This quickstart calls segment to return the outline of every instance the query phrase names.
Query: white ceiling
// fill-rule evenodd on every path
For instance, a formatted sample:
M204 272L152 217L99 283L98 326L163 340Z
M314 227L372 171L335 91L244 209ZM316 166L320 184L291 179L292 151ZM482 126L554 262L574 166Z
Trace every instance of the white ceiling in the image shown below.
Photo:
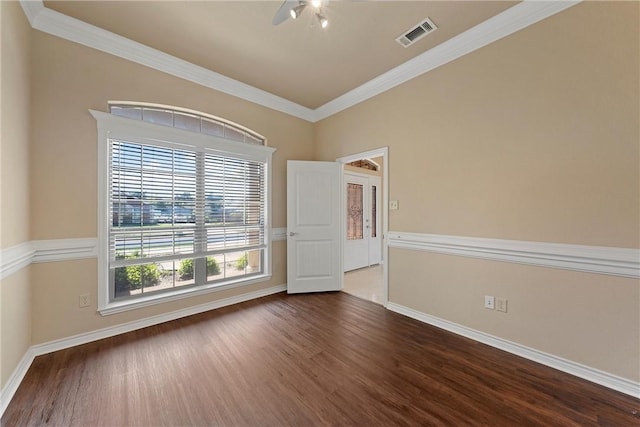
M47 1L23 1L22 6L34 28L129 59L230 94L312 121L319 120L571 6L572 2L499 2L477 1L330 1L321 12L331 20L328 29L319 28L308 9L298 20L288 20L275 27L270 22L282 2L264 1ZM439 29L405 49L395 42L395 38L428 16Z

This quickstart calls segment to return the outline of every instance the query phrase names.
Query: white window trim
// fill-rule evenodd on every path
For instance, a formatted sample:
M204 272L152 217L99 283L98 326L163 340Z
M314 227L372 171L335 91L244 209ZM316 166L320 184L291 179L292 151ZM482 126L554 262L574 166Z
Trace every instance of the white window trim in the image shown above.
M97 294L98 312L103 316L186 298L267 281L271 278L272 260L271 215L272 156L275 148L250 144L150 123L113 115L100 111L88 110L97 122L97 162L98 186L97 191L98 201L98 284ZM264 272L248 279L239 279L164 292L121 301L110 301L109 290L109 255L108 251L109 233L109 185L108 172L109 146L108 142L109 138L122 139L135 142L174 147L179 144L190 150L201 151L205 146L208 152L214 151L218 153L248 160L264 161L266 165L265 212L265 236L266 248L264 258Z

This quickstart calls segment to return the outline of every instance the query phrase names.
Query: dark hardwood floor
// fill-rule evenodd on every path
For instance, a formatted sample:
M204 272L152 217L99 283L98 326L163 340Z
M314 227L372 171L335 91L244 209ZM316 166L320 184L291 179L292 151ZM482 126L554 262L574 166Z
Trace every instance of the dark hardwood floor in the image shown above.
M625 426L640 425L640 400L625 395L393 313L380 306L343 293L330 293L294 296L275 295L37 357L1 420L4 426L43 425L113 426L134 425L313 426L317 425L398 426L408 425L567 426Z

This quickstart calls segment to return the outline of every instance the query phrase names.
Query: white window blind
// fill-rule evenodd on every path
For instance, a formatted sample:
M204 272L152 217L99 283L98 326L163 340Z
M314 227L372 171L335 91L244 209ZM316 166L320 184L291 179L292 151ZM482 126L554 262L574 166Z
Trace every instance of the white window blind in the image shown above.
M174 259L187 256L200 257L223 252L231 248L246 250L264 248L264 165L258 162L156 146L111 140L111 193L112 215L110 237L110 258L114 267L135 264L142 259L146 261ZM127 258L118 260L119 255Z
M268 277L270 270L268 264L270 243L268 237L268 167L273 149L244 141L206 135L190 136L193 129L169 129L158 125L92 111L99 124L100 141L105 143L105 176L100 181L106 197L104 224L104 265L108 270L103 283L106 293L99 295L99 307L108 311L110 305L135 304L135 299L147 301L155 295L162 297L180 292L210 290ZM179 113L172 120L182 123L183 114Z

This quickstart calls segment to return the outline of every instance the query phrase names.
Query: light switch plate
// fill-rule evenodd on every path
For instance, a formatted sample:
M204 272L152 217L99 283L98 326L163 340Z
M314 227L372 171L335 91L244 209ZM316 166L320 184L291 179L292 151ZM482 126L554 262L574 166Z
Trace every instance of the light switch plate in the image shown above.
M505 298L496 298L495 301L496 310L502 312L506 313L507 311L507 299Z

